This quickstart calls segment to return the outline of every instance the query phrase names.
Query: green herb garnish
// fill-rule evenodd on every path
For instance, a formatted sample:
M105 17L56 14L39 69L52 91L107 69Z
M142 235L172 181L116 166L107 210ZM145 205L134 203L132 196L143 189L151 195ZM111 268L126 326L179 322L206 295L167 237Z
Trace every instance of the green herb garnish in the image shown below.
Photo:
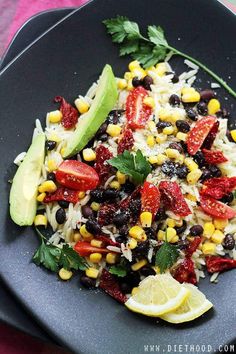
M109 270L110 273L114 275L117 275L119 277L125 277L127 275L127 271L124 265L120 264L116 266L111 266Z
M103 22L107 28L107 32L111 34L113 42L120 44L120 57L129 54L146 68L156 64L158 62L164 60L167 54L171 52L175 55L181 56L193 62L209 74L227 90L232 96L236 97L236 92L221 78L201 62L169 45L165 37L163 29L159 26L158 27L154 25L148 26L147 32L148 38L144 37L140 32L138 24L129 20L127 17L117 16L116 18L104 20Z
M179 252L176 246L170 244L169 242L165 241L161 246L159 250L157 251L156 255L155 264L160 268L160 272L162 273L166 271L165 270L169 269L177 260L179 256Z
M137 151L136 154L130 153L130 152L126 150L121 154L116 157L109 160L107 162L114 167L115 167L121 172L131 177L134 183L138 184L142 184L146 178L147 176L151 171L151 166L144 156L140 150Z

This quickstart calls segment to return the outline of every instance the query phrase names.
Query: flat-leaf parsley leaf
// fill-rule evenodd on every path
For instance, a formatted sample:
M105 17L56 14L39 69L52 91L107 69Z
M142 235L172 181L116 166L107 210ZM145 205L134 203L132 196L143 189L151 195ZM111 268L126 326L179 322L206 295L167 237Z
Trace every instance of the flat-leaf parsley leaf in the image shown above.
M171 245L169 242L165 241L161 246L159 250L157 251L156 255L155 264L160 268L160 272L162 273L166 271L165 270L169 269L177 260L179 256L179 252L176 246L175 245Z

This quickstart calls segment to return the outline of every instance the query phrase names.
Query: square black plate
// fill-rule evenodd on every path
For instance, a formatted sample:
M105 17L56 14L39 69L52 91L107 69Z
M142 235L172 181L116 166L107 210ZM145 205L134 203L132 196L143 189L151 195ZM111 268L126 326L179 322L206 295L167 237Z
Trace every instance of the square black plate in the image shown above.
M98 0L94 0L51 30L18 58L0 77L0 108L1 112L0 135L1 158L0 162L1 180L1 197L2 205L0 215L1 239L0 254L2 262L1 276L23 304L34 316L56 339L76 352L89 353L143 353L146 345L160 345L162 352L168 350L167 345L194 344L212 346L212 351L217 349L222 344L235 340L235 298L236 288L233 271L223 274L218 285L211 285L208 278L201 282L200 288L215 305L215 309L196 321L185 325L173 326L131 313L104 294L80 289L77 277L67 284L58 281L55 276L40 269L30 262L32 255L38 244L35 234L30 228L19 229L9 220L8 207L9 179L13 176L15 169L12 162L17 154L26 149L30 141L35 118L40 118L43 123L46 112L55 108L52 102L54 96L61 95L72 101L78 93L83 93L98 76L105 63L110 63L118 76L125 72L128 59L119 59L117 49L106 34L101 21L118 14L127 16L140 23L142 27L152 24L160 24L166 31L167 37L172 45L198 58L226 79L231 76L231 85L236 88L235 66L236 56L234 38L236 31L235 17L216 1L207 2L203 0L149 0L144 2L140 0ZM235 102L223 91L219 91L222 95L222 101L235 114ZM199 86L205 87L209 78L203 73L199 77L203 80ZM174 66L177 71L182 70L182 60L175 60Z

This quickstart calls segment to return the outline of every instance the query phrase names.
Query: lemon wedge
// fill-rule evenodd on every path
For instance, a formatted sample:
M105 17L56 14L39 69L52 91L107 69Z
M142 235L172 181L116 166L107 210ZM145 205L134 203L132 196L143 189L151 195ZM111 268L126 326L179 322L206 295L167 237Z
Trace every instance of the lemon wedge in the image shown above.
M213 305L197 287L191 284L183 284L184 288L190 291L190 296L187 297L183 304L176 309L170 312L160 316L162 319L171 323L180 323L187 322L193 320L197 318L209 310Z
M145 315L153 317L159 316L175 310L177 308L186 300L190 293L190 291L184 286L178 282L169 274L159 274L154 276L149 276L142 281L139 285L136 293L128 299L128 300L125 304L127 308L135 312Z

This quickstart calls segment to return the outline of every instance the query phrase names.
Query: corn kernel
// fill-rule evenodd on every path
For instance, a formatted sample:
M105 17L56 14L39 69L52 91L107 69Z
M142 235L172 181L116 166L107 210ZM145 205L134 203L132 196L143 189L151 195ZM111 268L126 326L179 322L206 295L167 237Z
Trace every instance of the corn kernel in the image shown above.
M150 156L148 159L148 160L150 163L151 164L157 164L158 160L157 156Z
M81 98L77 98L74 103L80 114L84 114L85 113L89 110L90 106L89 105L85 100Z
M109 252L108 254L107 252L106 258L106 262L109 264L114 264L116 263L118 259L118 255L115 253Z
M202 246L202 250L203 254L208 255L214 255L216 250L216 244L206 241L208 242L205 242Z
M192 87L183 87L181 91L181 95L183 95L187 93L194 93L195 91L196 90Z
M131 292L131 294L133 297L136 293L137 294L139 288L138 287L134 287Z
M179 236L177 235L175 236L168 242L173 243L177 243L179 240Z
M86 161L94 161L96 158L96 153L91 148L88 148L84 149L82 153L83 155L83 159Z
M165 240L166 233L162 230L159 230L157 234L157 237L159 241L161 241Z
M161 165L168 159L166 158L168 157L163 154L158 154L157 157L157 162L155 162L159 165Z
M214 224L210 222L206 222L204 225L204 230L203 234L206 238L210 238L213 234L215 230L215 228Z
M148 125L148 129L153 132L156 131L156 125L154 121L149 121L147 125Z
M184 162L184 157L185 159L184 155L180 154L178 158L176 159L176 163L177 162L182 165Z
M167 135L160 133L161 134L157 134L156 138L156 142L160 144L165 142L167 139Z
M129 91L133 89L132 79L129 79L127 83L127 90Z
M130 239L127 244L128 248L131 249L131 250L136 248L137 246L137 240L133 238L130 238Z
M177 222L173 219L169 218L167 218L166 221L167 226L173 228L175 227L176 223Z
M82 191L78 193L78 197L79 199L83 199L85 196L86 195L84 191Z
M126 88L127 86L127 81L124 79L118 79L117 82L118 89L122 90Z
M154 71L158 74L156 75L163 76L166 72L167 70L166 63L162 62L163 63L158 63L156 66L156 70Z
M58 123L62 120L62 116L63 116L60 110L54 110L56 111L52 111L48 113L48 116L49 122L54 123Z
M35 226L45 226L46 228L47 224L47 217L45 215L39 214L35 216L34 223Z
M177 235L176 230L172 227L167 227L166 232L166 238L168 242L172 242L172 239Z
M190 171L191 172L197 169L198 169L198 164L194 162L194 160L192 158L188 157L186 159L185 157L184 163Z
M152 148L153 147L155 146L155 139L153 135L149 135L147 138L146 142L148 146Z
M147 237L144 230L139 226L136 225L136 226L131 227L129 231L129 235L139 241L144 241L148 238Z
M93 237L93 235L87 231L85 224L81 226L79 232L80 230L80 233L84 239L89 239Z
M140 67L140 65L138 61L137 60L133 60L135 61L130 62L128 66L129 70L132 71L135 69L139 69Z
M71 278L73 274L72 271L67 270L63 268L62 267L59 271L59 273L58 273L60 278L63 280L65 280L65 281L70 279Z
M117 179L120 184L120 185L125 184L126 180L126 175L122 173L119 171L117 171L116 175Z
M81 240L81 234L78 232L74 232L73 238L74 242L77 242Z
M109 124L106 131L110 136L115 137L119 136L121 131L121 127L117 125L113 124Z
M131 266L131 268L133 271L137 271L143 267L147 264L147 260L145 259L143 259L135 263Z
M114 180L108 185L111 187L111 188L119 190L120 188L121 187L119 182Z
M95 279L98 277L99 271L99 270L95 268L90 267L86 269L85 272L87 277Z
M208 107L208 114L213 115L215 115L220 109L221 108L220 103L217 99L214 98L210 100L207 107Z
M182 102L186 103L190 103L199 102L200 100L200 95L195 89L191 88L184 88L182 91Z
M100 262L102 258L102 254L100 253L92 253L91 255L90 253L89 260L93 263L98 263Z
M152 221L152 213L147 211L145 211L141 213L140 216L140 220L142 227L151 227Z
M100 204L96 202L92 202L91 205L90 205L93 211L98 211L100 208Z
M172 135L174 132L174 127L172 126L168 126L170 127L165 127L162 132L164 133L162 134L168 135Z
M37 196L37 201L39 202L43 202L44 198L46 197L46 193L44 192L42 193Z
M103 245L102 241L94 239L93 238L90 242L91 246L101 248Z
M145 70L140 67L138 68L137 68L133 70L132 71L133 77L138 77L136 78L141 79L145 77L146 75L146 74Z
M63 157L66 150L66 148L64 146L62 149L61 147L60 153Z
M228 219L214 219L214 224L215 228L220 230L224 230L224 229L228 224Z
M39 186L38 190L40 193L47 192L53 193L54 192L57 190L57 186L56 185L53 181L49 180L44 182Z
M195 196L188 193L188 194L185 195L186 198L191 201L196 202L197 200L197 198Z
M202 174L202 171L199 169L197 169L187 174L187 179L186 177L188 184L193 185L197 183Z
M143 101L144 104L151 108L154 108L155 106L155 102L153 97L145 97Z
M175 149L169 148L168 147L165 151L165 153L168 158L177 159L178 159L178 158L180 155L179 151Z
M53 159L49 159L47 162L48 170L50 172L52 172L56 170L57 169L57 165L55 161Z
M231 136L235 143L236 141L236 129L230 131Z
M224 239L225 236L224 235L222 231L220 230L215 230L212 236L211 235L211 240L216 244L221 244Z
M124 79L128 81L131 80L132 80L133 76L131 72L126 72L124 75Z
M48 136L48 140L50 140L54 141L58 143L61 141L61 138L57 136L59 135L54 134L50 134L52 135Z
M172 117L172 113L168 110L164 108L161 108L158 113L159 117L160 120L165 121L170 121Z
M176 112L172 112L171 115L171 121L172 123L176 123L176 121L181 119L181 117L178 111L174 111Z
M179 131L176 135L176 138L180 140L185 142L187 138L187 134L180 132Z

